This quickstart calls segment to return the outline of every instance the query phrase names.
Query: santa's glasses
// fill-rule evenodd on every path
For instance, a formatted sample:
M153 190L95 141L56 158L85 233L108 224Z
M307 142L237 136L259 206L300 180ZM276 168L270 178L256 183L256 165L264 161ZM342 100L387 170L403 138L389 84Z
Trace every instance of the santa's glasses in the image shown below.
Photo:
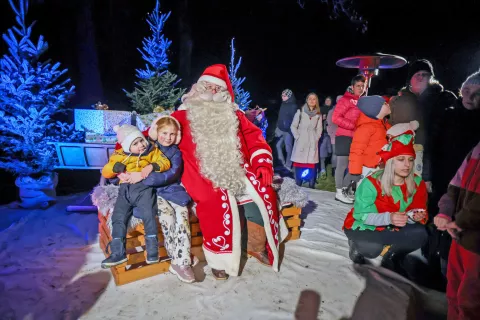
M214 92L218 92L222 91L223 88L222 87L211 83L207 83L205 86L206 90Z

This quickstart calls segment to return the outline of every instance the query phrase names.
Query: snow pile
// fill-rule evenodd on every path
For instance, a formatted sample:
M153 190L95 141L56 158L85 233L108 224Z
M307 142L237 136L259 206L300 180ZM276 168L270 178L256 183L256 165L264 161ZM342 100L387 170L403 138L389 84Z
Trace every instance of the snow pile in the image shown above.
M147 319L151 318L164 319L292 319L300 292L305 289L314 289L321 294L321 319L339 319L350 315L356 300L364 287L364 280L353 271L353 267L348 257L348 244L341 228L344 218L349 207L334 201L333 193L313 190L308 190L310 201L303 211L304 224L301 239L287 243L280 272L276 273L251 259L245 265L242 276L220 282L213 279L209 267L202 264L196 267L197 283L190 285L179 282L175 276L168 273L116 288L109 271L100 269L100 262L104 257L98 245L97 234L98 224L96 216L91 214L67 214L64 207L80 197L67 197L54 207L44 211L33 211L22 221L0 233L0 242L2 267L0 273L0 314L7 317L21 319L29 315L33 319L62 319L66 318L99 319Z

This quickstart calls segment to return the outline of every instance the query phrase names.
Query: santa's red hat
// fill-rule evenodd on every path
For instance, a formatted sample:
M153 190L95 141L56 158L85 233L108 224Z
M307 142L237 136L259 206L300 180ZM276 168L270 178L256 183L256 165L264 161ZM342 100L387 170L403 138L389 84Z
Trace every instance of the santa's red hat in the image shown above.
M197 81L202 81L209 82L227 89L230 95L233 103L234 101L234 94L232 86L229 78L228 71L226 66L222 64L216 64L206 68L202 75Z

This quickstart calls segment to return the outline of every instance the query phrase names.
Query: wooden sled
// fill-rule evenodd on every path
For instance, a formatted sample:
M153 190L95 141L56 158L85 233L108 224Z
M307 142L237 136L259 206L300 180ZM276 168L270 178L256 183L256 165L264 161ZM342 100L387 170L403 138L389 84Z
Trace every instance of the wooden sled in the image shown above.
M285 240L286 241L295 240L300 238L301 233L300 229L301 223L302 222L300 218L301 212L301 208L296 207L292 206L293 207L289 207L283 208L281 212L285 220L287 226L289 230L289 234Z
M136 228L128 232L126 242L127 262L117 266L110 268L116 284L118 286L157 275L168 271L170 264L170 259L163 244L164 239L159 222L157 219L159 250L160 262L156 264L146 265L145 244L145 234L143 224L138 225ZM202 247L203 238L201 234L197 217L192 214L190 218L191 234L191 240L192 244L191 253L201 261L205 260ZM106 258L110 255L106 251L107 244L112 240L110 231L107 225L107 218L100 212L98 212L99 226L99 234L100 232L99 243L101 248Z

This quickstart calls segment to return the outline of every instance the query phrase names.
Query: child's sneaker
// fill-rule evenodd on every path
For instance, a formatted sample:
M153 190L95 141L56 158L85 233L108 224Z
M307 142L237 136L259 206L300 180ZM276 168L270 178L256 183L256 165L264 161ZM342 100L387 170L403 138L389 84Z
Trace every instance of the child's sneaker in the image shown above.
M176 275L179 280L186 283L191 283L195 282L195 279L194 274L192 268L188 265L179 266L177 265L171 264L169 268L170 272Z
M145 236L145 244L147 256L146 261L147 264L151 264L158 263L159 261L158 243L158 239L156 235L152 236Z
M125 250L125 239L123 238L114 238L107 246L107 252L111 250L111 253L109 257L102 261L101 266L101 267L105 269L108 268L121 264L127 261L127 258Z

